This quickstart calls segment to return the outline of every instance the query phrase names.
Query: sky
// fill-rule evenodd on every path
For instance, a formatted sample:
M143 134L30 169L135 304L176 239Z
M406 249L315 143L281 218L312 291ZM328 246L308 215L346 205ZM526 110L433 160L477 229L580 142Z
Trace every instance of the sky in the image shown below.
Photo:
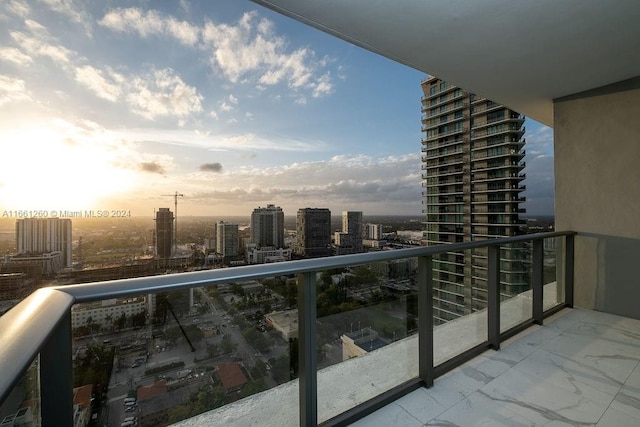
M245 0L181 1L156 1L3 0L0 4L0 215L17 211L126 210L137 216L151 216L158 207L173 207L172 193L180 192L179 215L249 215L255 207L276 203L290 216L303 207L325 207L337 214L344 210L361 210L366 215L421 215L421 139L420 82L426 74L364 50ZM553 214L553 137L551 129L527 118L526 133L527 214Z

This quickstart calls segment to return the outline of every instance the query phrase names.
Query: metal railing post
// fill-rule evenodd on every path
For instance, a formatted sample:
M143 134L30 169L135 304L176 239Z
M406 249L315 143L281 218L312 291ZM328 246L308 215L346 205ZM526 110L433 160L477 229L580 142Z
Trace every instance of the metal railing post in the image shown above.
M71 311L67 310L45 343L40 353L41 410L42 426L73 426L73 401L72 358Z
M418 257L418 302L419 364L419 374L426 387L432 387L434 380L434 372L433 325L433 300L432 257L430 256Z
M317 368L316 329L316 299L315 272L299 274L298 279L298 347L299 385L299 425L304 426L316 426L318 418L317 411Z
M497 351L500 347L500 245L492 245L488 247L488 278L487 282L488 290L487 312L488 320L488 341L491 347Z
M574 240L574 235L565 235L565 302L566 306L572 308L574 305Z
M543 243L542 239L533 240L533 257L532 261L533 265L533 280L532 284L533 306L533 319L536 324L543 325L543 264L544 260Z

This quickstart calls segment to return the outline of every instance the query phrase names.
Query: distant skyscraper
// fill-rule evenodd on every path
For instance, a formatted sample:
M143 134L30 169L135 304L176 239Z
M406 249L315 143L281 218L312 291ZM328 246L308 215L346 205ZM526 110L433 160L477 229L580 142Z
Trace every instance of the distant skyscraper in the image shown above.
M522 192L524 145L524 117L504 106L467 92L435 77L430 77L422 82L422 129L426 136L422 139L424 203L426 218L426 239L428 245L434 245L512 236L519 233ZM434 316L437 321L447 321L486 307L486 283L487 267L486 250L473 250L470 254L450 253L433 258ZM501 252L501 271L502 293L508 296L519 293L528 288L526 252L516 247L505 247Z
M216 252L221 254L225 257L235 257L239 255L239 229L238 224L233 224L221 221L217 223L216 232Z
M160 208L156 213L156 253L158 258L170 258L172 255L174 239L173 229L174 221L173 211L172 213L169 208Z
M331 234L331 213L329 209L323 208L300 208L297 213L296 224L297 236L296 253L301 256L310 257L308 258L330 256Z
M375 240L382 240L383 231L383 227L382 224L375 224L367 223L369 224L365 224L365 231L366 229L365 237L366 239Z
M363 244L363 228L362 211L342 211L342 233L335 233L336 243L336 254L339 255L354 253L359 253L364 251Z
M255 243L260 247L267 247L284 248L284 214L281 208L270 203L266 208L259 207L254 210L251 216L251 243Z
M16 231L17 247L18 253L47 253L57 251L62 252L63 264L66 267L71 267L72 263L72 224L70 219L50 218L28 218L16 220Z

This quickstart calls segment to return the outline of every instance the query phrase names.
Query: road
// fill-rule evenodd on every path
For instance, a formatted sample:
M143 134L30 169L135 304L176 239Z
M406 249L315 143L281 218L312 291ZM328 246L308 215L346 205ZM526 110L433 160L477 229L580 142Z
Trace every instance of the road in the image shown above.
M267 363L264 356L254 356L258 352L246 340L239 329L238 325L232 324L233 320L208 294L203 288L196 288L201 294L203 299L207 302L212 314L220 319L220 322L228 326L224 328L223 333L231 335L233 341L237 346L235 353L244 361L245 365L248 369L254 366L258 359L262 360ZM269 388L273 387L278 384L272 378L269 372L265 378L265 382Z

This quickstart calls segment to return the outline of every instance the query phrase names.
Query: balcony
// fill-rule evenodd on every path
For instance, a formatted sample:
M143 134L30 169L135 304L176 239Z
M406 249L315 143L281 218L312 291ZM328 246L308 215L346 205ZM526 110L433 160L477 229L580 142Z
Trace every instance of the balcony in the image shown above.
M510 126L506 125L502 125L503 127L499 129L485 130L478 131L472 132L471 141L484 138L495 135L506 134L514 134L520 137L526 132L526 128L518 125L512 125Z
M427 142L432 141L449 136L462 133L464 133L468 130L465 128L460 128L458 129L452 130L436 134L437 135L427 136L421 139L422 143L426 143Z
M469 107L467 103L462 103L462 102L457 105L454 104L453 106L445 108L443 107L438 108L435 112L431 113L431 107L422 106L422 111L425 113L421 116L421 120L424 121L432 118L436 118L444 114L445 114Z
M422 106L423 109L440 107L441 106L455 101L459 99L463 98L468 95L462 91L457 95L455 93L450 97L447 96L447 99L435 101L435 98L432 96L421 96ZM429 101L429 103L426 102Z
M434 379L489 349L500 349L501 342L534 324L543 324L543 317L572 304L573 250L573 232L559 232L465 243L225 269L40 289L0 318L0 338L3 343L0 353L4 374L0 380L1 397L3 404L36 357L39 375L40 414L45 425L70 425L72 416L71 308L76 304L164 291L174 291L291 274L297 275L298 351L299 378L188 420L188 423L247 425L257 422L263 425L315 425L319 422L328 425L351 423L389 402L424 386L432 387ZM320 320L323 324L328 318L317 318L316 273L330 269L417 258L417 333L411 333L365 355L320 369L316 345ZM487 309L434 328L433 321L432 257L447 252L471 250L475 248L488 248L488 304ZM533 289L500 303L498 281L500 247L529 240L533 245ZM558 266L563 285L542 282L543 257L543 239L562 238L566 249ZM452 330L457 338L452 340Z
M452 117L447 120L443 121L438 121L437 123L429 124L423 124L423 125L420 131L425 132L431 129L438 128L439 126L451 124L460 121L465 120L469 117L465 114L462 114L458 117Z
M494 124L498 124L508 122L519 122L521 125L525 119L525 115L518 115L516 116L510 116L495 118L488 120L480 122L475 122L471 128L473 130L474 130Z
M389 404L353 425L357 426L380 425L544 425L551 423L574 425L638 425L640 412L637 403L640 372L637 362L640 357L639 321L599 312L576 309L561 312L549 318L544 326L537 326L503 343L500 352L489 351L438 379L430 390L421 388ZM615 353L626 360L618 364L609 358Z

